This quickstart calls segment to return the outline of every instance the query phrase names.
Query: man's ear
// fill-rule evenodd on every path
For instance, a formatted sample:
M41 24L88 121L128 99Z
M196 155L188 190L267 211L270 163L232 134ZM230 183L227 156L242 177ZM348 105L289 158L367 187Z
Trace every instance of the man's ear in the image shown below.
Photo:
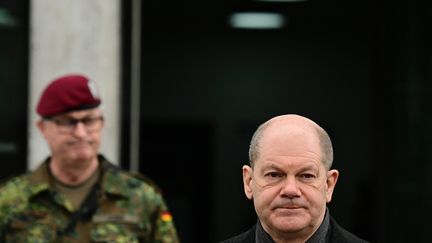
M45 139L47 139L47 126L46 122L43 121L45 120L39 119L36 123L37 126L40 132Z
M333 192L338 179L339 173L337 170L333 169L327 172L327 178L326 182L327 186L326 197L327 203L331 201Z
M247 165L245 165L242 167L243 175L243 179L244 189L246 196L248 199L252 199L253 197L251 185L252 181L252 172L253 172L251 167Z
M41 119L39 119L36 123L37 126L39 130L42 134L44 134L45 128L45 124L43 120Z

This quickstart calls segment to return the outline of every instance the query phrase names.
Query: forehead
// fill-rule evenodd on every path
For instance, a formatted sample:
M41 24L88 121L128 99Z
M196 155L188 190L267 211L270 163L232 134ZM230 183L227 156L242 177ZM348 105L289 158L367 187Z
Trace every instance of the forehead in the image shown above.
M56 118L63 119L72 118L81 118L91 116L97 116L102 114L102 112L100 108L95 108L91 109L88 109L76 111L68 112L53 117Z
M261 140L260 144L258 161L267 160L271 160L279 158L283 158L282 161L289 161L293 159L296 161L308 161L316 163L320 163L322 157L322 153L319 139L316 131L313 127L295 124L293 125L271 126L265 131Z
M293 157L277 157L273 158L269 158L265 159L258 163L257 170L263 172L270 170L286 171L290 171L294 172L310 170L314 171L318 171L323 167L318 160L314 160L313 158Z

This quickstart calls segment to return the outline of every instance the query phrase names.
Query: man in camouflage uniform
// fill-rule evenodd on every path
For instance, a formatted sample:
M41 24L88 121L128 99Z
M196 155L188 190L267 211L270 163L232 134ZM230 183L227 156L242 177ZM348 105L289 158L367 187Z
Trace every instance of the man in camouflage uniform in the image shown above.
M101 102L92 83L83 75L66 75L55 80L47 86L40 99L37 109L42 118L37 125L50 147L51 156L34 171L10 180L0 186L0 242L146 242L175 243L179 241L173 221L162 196L156 185L143 176L123 171L106 160L102 155L98 154L104 120L99 106Z

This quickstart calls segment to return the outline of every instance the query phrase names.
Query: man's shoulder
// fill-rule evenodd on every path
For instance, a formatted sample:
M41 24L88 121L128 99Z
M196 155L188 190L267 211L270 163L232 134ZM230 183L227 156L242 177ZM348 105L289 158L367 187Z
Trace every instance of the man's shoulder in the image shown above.
M145 195L148 197L152 195L158 195L162 193L158 185L151 179L149 177L137 172L128 171L123 169L108 162L104 164L104 169L105 177L102 186L106 190L119 193L125 195L136 194L136 193Z
M27 175L22 175L11 178L5 181L0 184L0 218L4 219L7 218L7 215L11 215L24 209L27 205L29 199L32 195L32 190L30 190L31 186Z
M348 231L343 228L331 217L330 219L331 229L331 238L330 242L339 243L367 243L369 242L358 237L352 233Z
M31 197L50 189L49 178L47 170L47 163L43 163L37 168L35 170L24 172L19 175L13 176L6 180L0 181L0 202L1 210L3 210L9 205L13 205L12 211L17 211L20 207L20 206L24 207Z
M0 182L0 202L7 200L9 200L19 196L22 196L22 194L28 191L23 189L27 189L30 184L29 179L27 174L21 174L23 175L16 176Z
M161 193L161 189L160 188L155 181L154 181L149 177L145 175L138 172L123 170L124 169L119 169L117 176L118 176L120 180L122 180L127 183L130 187L150 190L154 190L155 193Z
M230 238L222 241L219 243L251 243L255 242L255 238L256 224L254 226L247 231L245 232Z

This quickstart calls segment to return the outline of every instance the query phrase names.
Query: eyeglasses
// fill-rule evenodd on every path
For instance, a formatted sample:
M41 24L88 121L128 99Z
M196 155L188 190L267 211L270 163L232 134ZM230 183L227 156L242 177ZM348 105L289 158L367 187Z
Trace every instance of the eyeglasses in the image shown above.
M75 130L78 123L82 123L88 132L95 132L100 131L104 119L101 115L97 117L88 117L81 119L63 119L49 118L45 118L45 120L52 122L56 124L59 131L59 132L64 133L71 133Z

